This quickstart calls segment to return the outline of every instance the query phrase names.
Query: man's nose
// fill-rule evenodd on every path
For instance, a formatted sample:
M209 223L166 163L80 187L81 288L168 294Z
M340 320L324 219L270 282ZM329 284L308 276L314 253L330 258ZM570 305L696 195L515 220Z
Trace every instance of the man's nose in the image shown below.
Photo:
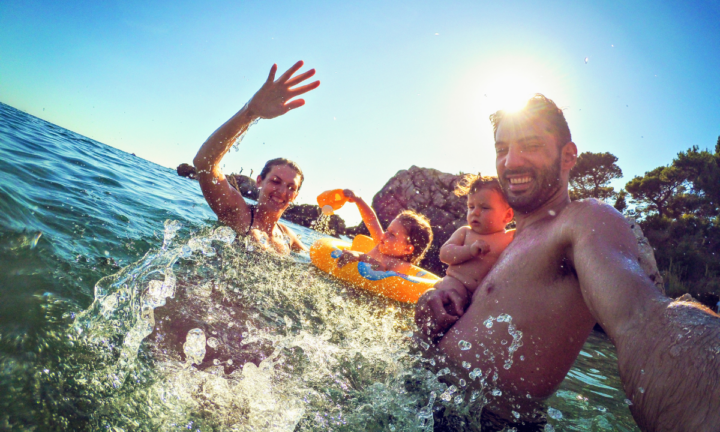
M507 169L512 169L521 167L524 163L524 157L521 149L516 146L510 145L508 151L504 159L504 167Z

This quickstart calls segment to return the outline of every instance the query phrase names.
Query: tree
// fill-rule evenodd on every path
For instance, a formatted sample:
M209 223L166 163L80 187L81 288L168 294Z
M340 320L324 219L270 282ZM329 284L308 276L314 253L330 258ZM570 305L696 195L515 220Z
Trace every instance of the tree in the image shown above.
M627 207L626 196L627 196L627 192L623 189L622 188L617 194L614 206L615 209L622 213Z
M669 209L676 209L677 205L673 206L679 198L682 198L686 190L685 184L686 180L686 173L678 167L672 166L660 167L645 173L643 177L637 176L628 183L625 188L632 197L635 203L638 204L637 210L642 214L651 215L655 212L661 217L673 217Z
M701 151L696 145L685 152L678 153L677 158L672 162L674 166L686 172L689 187L694 196L692 202L692 211L697 215L703 217L711 217L720 214L720 136L714 154L707 150Z
M607 152L601 153L583 152L578 158L575 166L570 173L570 195L573 200L588 198L594 198L606 200L616 195L613 187L609 186L609 181L622 177L622 171L616 163L619 159L612 154Z

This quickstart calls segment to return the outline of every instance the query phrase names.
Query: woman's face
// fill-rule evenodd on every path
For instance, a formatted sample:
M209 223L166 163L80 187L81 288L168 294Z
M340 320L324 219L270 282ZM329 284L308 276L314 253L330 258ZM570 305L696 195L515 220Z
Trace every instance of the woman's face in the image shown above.
M274 165L264 179L258 176L257 183L260 189L259 193L258 204L262 204L277 211L284 211L297 196L301 181L301 176L291 167L287 165Z

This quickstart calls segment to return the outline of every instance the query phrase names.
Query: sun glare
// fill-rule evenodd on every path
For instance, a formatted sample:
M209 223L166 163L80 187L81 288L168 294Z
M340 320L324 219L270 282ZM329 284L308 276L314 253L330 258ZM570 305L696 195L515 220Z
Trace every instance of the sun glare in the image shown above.
M538 92L538 88L537 84L526 76L518 73L506 73L489 80L486 87L488 92L484 94L488 100L488 104L493 111L500 109L507 111L517 111L524 107L529 98L534 94Z

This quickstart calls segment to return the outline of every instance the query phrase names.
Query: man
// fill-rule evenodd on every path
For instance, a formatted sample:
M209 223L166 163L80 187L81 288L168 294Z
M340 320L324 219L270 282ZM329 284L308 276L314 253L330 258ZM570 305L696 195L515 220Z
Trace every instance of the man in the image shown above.
M561 110L550 100L538 94L518 113L497 112L490 117L494 125L497 173L502 189L516 216L517 230L514 239L473 295L432 289L419 300L415 317L428 352L452 368L457 378L465 378L471 385L484 388L489 401L485 407L484 422L509 424L522 430L543 422L535 407L556 390L573 363L596 321L601 325L617 348L619 372L636 422L645 431L720 431L720 319L708 309L688 303L673 302L661 294L641 269L636 241L625 219L610 206L595 200L570 202L568 191L569 172L577 160L577 149Z

